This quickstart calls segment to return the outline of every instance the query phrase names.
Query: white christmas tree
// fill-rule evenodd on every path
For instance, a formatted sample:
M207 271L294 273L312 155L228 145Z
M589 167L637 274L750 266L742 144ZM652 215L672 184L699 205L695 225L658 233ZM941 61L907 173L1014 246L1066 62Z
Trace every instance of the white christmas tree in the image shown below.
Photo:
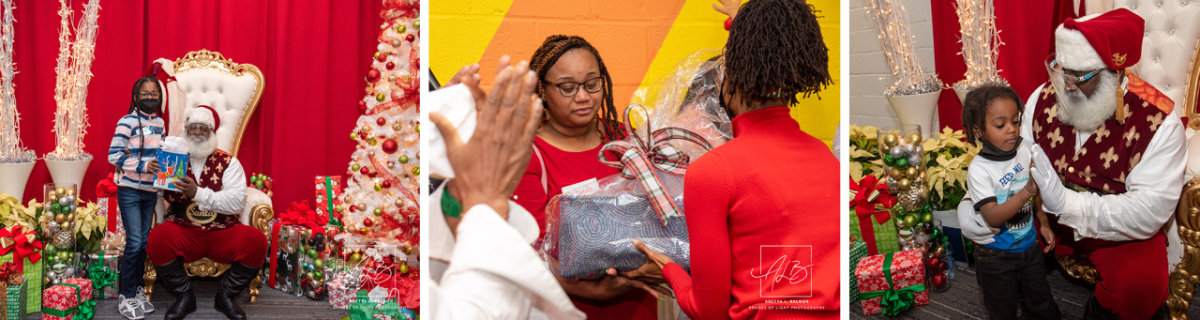
M379 35L377 51L366 75L366 95L358 104L361 114L350 136L357 144L349 164L342 201L340 221L347 232L369 237L398 240L406 251L419 244L419 134L420 45L419 36L419 1L386 1L383 14L385 22Z

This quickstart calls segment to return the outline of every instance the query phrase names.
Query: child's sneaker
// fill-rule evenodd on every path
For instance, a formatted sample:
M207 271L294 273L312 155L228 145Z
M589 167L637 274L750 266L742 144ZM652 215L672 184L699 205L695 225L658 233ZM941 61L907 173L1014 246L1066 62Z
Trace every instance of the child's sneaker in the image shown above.
M135 320L144 319L144 312L141 308L137 298L125 298L124 296L120 296L120 300L118 307L120 314L128 319Z
M140 306L141 310L145 313L150 313L154 312L154 308L153 304L149 302L143 291L139 289L135 297Z

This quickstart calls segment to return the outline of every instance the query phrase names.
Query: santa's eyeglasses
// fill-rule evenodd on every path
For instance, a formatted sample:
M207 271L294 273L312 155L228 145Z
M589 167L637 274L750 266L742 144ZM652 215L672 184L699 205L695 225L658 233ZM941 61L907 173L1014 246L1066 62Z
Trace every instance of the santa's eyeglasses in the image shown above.
M194 132L202 133L206 133L211 131L211 127L205 124L189 124L185 126L185 128L189 133Z
M1060 78L1077 87L1089 81L1102 71L1106 69L1102 68L1089 71L1078 71L1065 69L1057 61L1054 54L1051 54L1046 60L1046 64L1047 70L1052 79ZM1086 72L1081 75L1075 75L1081 72Z

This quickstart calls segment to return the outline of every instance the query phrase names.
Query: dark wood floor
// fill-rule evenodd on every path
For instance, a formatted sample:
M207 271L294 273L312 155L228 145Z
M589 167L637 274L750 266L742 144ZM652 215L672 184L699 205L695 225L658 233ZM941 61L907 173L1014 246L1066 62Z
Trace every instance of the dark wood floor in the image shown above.
M349 315L348 311L330 307L328 301L314 301L301 297L290 295L278 290L263 286L260 290L257 303L250 304L248 290L242 293L238 301L246 312L249 319L340 319ZM193 289L197 297L198 307L197 311L191 314L187 319L225 319L225 317L213 308L213 298L220 286L216 278L210 279L193 279ZM162 319L166 309L174 302L174 298L167 294L161 285L157 285L151 299L157 311L146 315L145 319ZM118 299L97 300L96 320L123 320L117 309ZM40 319L41 313L36 313L24 317L28 319Z

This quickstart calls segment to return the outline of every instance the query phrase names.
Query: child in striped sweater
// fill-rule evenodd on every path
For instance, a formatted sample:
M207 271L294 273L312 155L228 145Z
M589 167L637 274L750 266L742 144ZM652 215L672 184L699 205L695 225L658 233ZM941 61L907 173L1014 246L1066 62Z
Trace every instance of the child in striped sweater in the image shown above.
M151 75L137 80L133 88L128 114L119 120L108 154L108 161L118 168L115 178L118 188L117 199L127 236L119 277L128 280L120 282L118 311L129 319L143 319L145 314L154 310L140 289L145 284L141 280L145 270L145 248L159 194L153 186L154 175L160 168L156 158L165 133L164 121L160 116L162 91L156 78Z

